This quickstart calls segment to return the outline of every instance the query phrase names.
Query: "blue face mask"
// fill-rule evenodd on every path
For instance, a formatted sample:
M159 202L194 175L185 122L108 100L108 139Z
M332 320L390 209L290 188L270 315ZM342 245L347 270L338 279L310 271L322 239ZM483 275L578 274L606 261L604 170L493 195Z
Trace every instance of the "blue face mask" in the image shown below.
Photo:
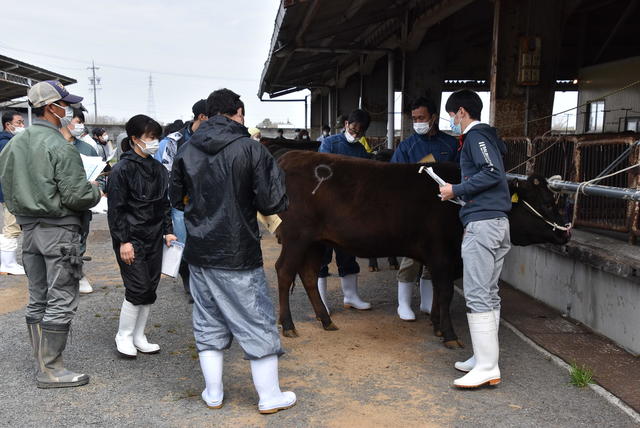
M461 124L455 124L455 116L451 117L450 118L450 125L451 129L454 133L459 135L463 133L462 132Z

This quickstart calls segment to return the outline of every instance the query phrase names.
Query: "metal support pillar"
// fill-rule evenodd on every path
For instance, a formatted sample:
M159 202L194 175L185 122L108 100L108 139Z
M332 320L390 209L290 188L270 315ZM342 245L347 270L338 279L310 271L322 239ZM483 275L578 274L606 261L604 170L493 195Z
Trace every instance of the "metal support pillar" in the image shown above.
M328 124L330 128L330 133L333 134L335 130L335 116L336 118L335 110L334 105L335 107L334 100L335 96L334 95L334 90L335 89L329 88L328 97Z
M394 88L394 54L390 51L388 54L388 84L387 121L388 119L387 128L387 149L393 149L395 132L394 127L394 110L395 112L394 103L395 99Z

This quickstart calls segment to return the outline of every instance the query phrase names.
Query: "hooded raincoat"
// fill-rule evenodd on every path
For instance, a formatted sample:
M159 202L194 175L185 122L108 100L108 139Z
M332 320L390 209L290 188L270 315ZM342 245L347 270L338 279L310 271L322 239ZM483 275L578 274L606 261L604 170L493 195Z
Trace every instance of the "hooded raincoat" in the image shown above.
M173 234L168 195L168 173L161 163L151 157L143 158L132 150L124 153L110 174L107 191L108 197L108 220L114 249L126 290L125 298L135 305L155 303L156 289L161 275L163 235ZM120 259L120 243L130 243L134 246L135 261L129 266Z
M179 150L175 158L171 175L171 186L170 195L172 206L185 212L185 221L187 232L187 244L183 256L189 265L201 267L235 270L249 270L263 266L260 244L260 236L256 215L257 211L266 216L284 211L288 205L283 171L265 147L251 138L243 125L218 114L201 125L186 145Z

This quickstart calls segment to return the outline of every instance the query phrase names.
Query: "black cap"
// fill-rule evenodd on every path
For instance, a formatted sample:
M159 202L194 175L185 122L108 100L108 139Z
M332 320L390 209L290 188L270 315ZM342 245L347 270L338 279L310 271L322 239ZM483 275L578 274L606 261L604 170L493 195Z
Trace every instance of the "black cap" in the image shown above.
M199 115L202 114L206 115L206 100L202 99L193 104L192 111L195 118L198 118Z

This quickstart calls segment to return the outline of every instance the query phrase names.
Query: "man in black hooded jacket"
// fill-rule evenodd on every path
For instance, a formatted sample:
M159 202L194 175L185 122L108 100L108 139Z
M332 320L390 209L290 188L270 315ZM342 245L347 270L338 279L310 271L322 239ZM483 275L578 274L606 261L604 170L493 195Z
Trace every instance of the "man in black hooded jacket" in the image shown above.
M258 409L262 413L273 413L293 406L297 399L293 392L281 392L278 379L278 357L283 353L275 321L274 306L269 296L260 246L260 236L256 217L258 212L266 216L284 211L288 205L283 172L265 147L250 138L244 123L244 105L238 95L227 89L221 89L212 93L207 100L207 121L200 126L188 143L178 151L173 163L170 194L172 206L185 212L187 239L184 256L190 268L191 290L194 301L193 314L194 334L206 386L201 397L210 408L222 407L223 393L222 382L223 350L228 348L235 336L251 363L254 384L260 397Z

